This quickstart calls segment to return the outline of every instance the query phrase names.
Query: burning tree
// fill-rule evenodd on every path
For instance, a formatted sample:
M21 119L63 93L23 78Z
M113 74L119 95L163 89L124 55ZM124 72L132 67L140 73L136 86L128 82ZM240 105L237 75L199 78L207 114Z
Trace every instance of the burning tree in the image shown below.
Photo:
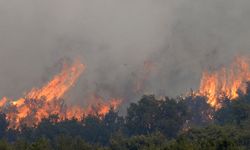
M85 65L80 63L79 61L75 61L71 66L65 65L62 70L58 75L55 75L53 79L40 89L34 88L23 97L16 100L12 100L5 97L0 101L0 108L1 112L5 113L6 117L10 124L9 127L12 128L17 128L21 125L24 124L28 126L36 126L43 118L47 118L51 115L58 115L59 119L60 120L76 118L77 120L81 120L85 116L89 114L95 114L103 116L108 112L110 108L116 109L122 101L119 99L112 99L106 103L100 98L94 103L86 109L80 107L66 106L63 99L64 94L73 86L79 77L85 69Z
M212 72L206 71L203 73L201 81L199 91L195 94L199 96L204 96L208 98L207 102L213 107L217 109L221 108L222 104L221 100L228 99L232 100L238 97L240 92L244 94L246 94L247 87L246 84L250 79L250 72L249 59L245 57L237 57L233 63L231 64L229 69L228 69L224 67L221 69L217 71Z

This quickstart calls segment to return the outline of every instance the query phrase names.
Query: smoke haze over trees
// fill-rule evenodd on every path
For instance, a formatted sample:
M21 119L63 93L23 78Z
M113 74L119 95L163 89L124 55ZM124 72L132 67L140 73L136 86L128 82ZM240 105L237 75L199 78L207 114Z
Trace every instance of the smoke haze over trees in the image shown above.
M250 117L250 92L249 83L245 84L250 78L249 62L240 61L237 71L230 70L226 73L225 68L233 66L229 63L238 56L249 56L250 22L250 1L245 0L120 0L26 0L0 0L0 7L0 146L0 150L79 150L91 149L104 150L150 150L154 149L175 150L197 150L210 149L214 150L233 149L250 149ZM78 73L72 80L73 74L77 70L74 66L59 74L62 80L55 78L58 71L76 60L81 60L80 66L84 66L84 74ZM82 108L88 108L89 113L78 113L79 119L74 114L64 118L66 109L76 105ZM55 81L59 85L55 93L60 95L52 94L51 103L48 103L44 93L51 92ZM37 117L46 116L30 126L24 123ZM209 82L202 82L206 85L202 92L198 91L201 78ZM50 106L59 106L60 114L50 113L56 110ZM44 112L45 106L49 106L50 112ZM204 79L203 70L209 70ZM44 86L48 88L41 90L35 88ZM11 118L14 123L14 127L10 128ZM91 104L96 105L96 109L91 109ZM36 94L29 97L29 91ZM120 110L110 106L120 106ZM105 106L103 110L99 102ZM234 74L238 71L239 76ZM226 80L217 81L222 78ZM217 103L213 105L214 99Z
M250 2L243 0L236 1L230 0L213 0L209 1L203 0L148 0L124 1L110 0L106 1L88 0L77 0L69 1L65 0L25 1L12 1L2 0L0 4L1 11L0 15L1 21L0 31L1 35L0 44L0 95L12 96L17 97L32 87L34 82L42 84L48 80L48 74L52 75L56 67L53 65L63 58L71 58L80 57L87 66L86 73L69 95L74 103L81 101L90 93L97 92L104 96L109 96L113 94L123 97L128 94L120 87L128 87L129 81L136 80L143 70L143 62L150 60L156 64L156 69L150 74L145 92L161 95L175 96L192 88L196 89L203 69L211 66L215 68L232 60L233 56L249 51L249 40L250 34L248 28L250 24L248 17L250 13L248 7Z

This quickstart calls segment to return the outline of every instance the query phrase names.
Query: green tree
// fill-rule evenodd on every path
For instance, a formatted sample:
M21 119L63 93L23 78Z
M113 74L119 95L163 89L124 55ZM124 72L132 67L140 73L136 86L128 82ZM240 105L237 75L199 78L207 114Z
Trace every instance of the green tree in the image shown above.
M139 134L147 134L152 133L155 129L156 123L158 119L158 115L160 110L159 107L161 103L161 102L156 100L154 96L143 96L143 98L137 103L139 104L133 103L131 104L127 111L126 121L126 125L129 131L130 135Z
M52 150L52 149L50 145L48 140L43 138L40 139L30 145L27 149L28 150Z
M160 150L166 141L167 141L165 137L160 133L153 133L155 134L147 135L140 135L129 137L131 138L119 137L120 138L114 137L111 140L111 142L110 149L113 150Z
M11 150L11 146L8 144L6 140L0 140L0 150Z
M184 124L187 119L188 115L187 107L183 101L177 101L173 99L168 99L167 97L165 101L161 100L156 100L154 96L145 96L137 103L139 104L132 103L128 109L128 113L126 117L126 126L130 135L134 135L149 134L158 131L162 132L165 135L169 137L175 137L178 133L178 131L182 128Z
M54 146L55 144L54 149L57 150L89 150L93 149L91 145L87 144L83 139L79 138L80 137L75 138L68 136L59 136L59 138L58 136L54 142Z

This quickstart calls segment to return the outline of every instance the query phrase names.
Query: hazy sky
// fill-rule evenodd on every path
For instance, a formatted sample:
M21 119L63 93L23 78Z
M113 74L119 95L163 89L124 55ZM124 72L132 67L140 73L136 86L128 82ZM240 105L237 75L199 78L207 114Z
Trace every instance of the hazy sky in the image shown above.
M35 86L39 87L51 78L56 71L56 64L62 59L79 57L87 66L87 70L81 77L71 93L76 101L82 100L85 96L94 91L107 96L122 96L130 92L132 83L144 74L143 65L145 61L152 61L156 67L149 76L144 91L173 96L186 92L191 88L197 89L202 70L210 67L215 68L228 62L236 55L248 54L250 50L250 18L250 0L123 0L0 0L0 95L11 97L21 96L25 92Z

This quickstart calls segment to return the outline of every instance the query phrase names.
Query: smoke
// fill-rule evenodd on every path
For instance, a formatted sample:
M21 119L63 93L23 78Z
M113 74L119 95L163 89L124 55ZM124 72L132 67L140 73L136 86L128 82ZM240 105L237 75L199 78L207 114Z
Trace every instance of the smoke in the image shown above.
M202 70L208 68L215 68L226 64L232 60L235 55L248 54L249 48L250 31L248 29L250 22L248 18L250 14L248 7L250 2L246 0L147 0L107 0L103 1L93 0L45 0L41 1L35 0L16 1L2 0L0 4L0 16L1 20L0 31L0 96L16 97L35 86L41 86L55 74L62 59L68 59L80 58L87 66L86 72L82 76L77 84L67 96L74 102L82 103L87 96L95 92L104 97L127 97L132 100L143 93L154 93L158 95L167 95L174 96L186 92L191 88L196 89L199 84ZM134 85L137 80L142 80L144 87L140 94L134 93ZM152 62L154 67L150 72L146 71L144 65L146 61ZM145 82L142 76L146 76Z

